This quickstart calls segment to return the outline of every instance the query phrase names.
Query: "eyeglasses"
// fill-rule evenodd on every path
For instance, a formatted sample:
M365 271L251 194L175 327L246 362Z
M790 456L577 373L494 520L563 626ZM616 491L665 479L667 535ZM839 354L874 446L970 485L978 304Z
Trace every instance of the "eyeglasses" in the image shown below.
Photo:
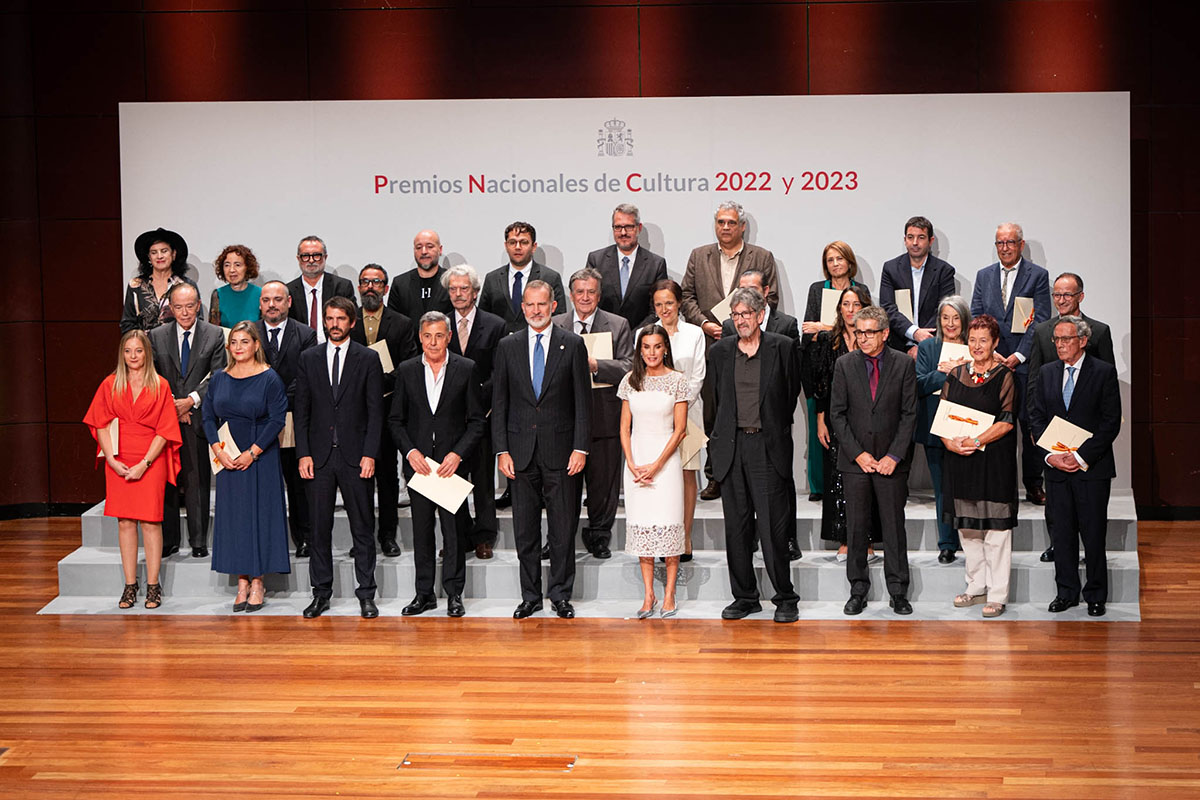
M721 228L730 228L737 227L741 224L740 221L734 220L716 220L716 227Z
M1081 338L1081 337L1077 334L1073 335L1065 336L1053 336L1052 340L1055 344L1062 343Z
M730 313L733 319L752 319L756 316L758 312L752 311L743 311L739 312L735 311Z
M324 253L306 253L302 254L298 254L298 258L302 261L310 262L323 260L327 255Z
M993 243L997 249L1006 249L1018 246L1022 240L997 240Z
M1070 298L1076 296L1082 292L1056 292L1051 295L1054 300L1065 300Z
M638 225L621 225L613 224L612 227L613 231L619 233L634 232L638 227Z
M874 329L872 330L855 330L854 335L856 339L877 335L882 333L883 329Z
M362 278L358 281L360 286L382 286L386 285L386 280L379 278Z

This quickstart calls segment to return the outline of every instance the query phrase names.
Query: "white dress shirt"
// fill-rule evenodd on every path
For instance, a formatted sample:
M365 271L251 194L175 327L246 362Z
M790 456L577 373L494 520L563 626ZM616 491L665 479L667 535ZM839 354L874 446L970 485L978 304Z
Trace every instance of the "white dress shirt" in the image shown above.
M332 387L333 377L333 362L335 350L340 350L338 381L340 386L345 370L347 353L349 349L350 341L348 337L339 344L336 344L331 341L326 343L327 376Z
M911 294L912 308L913 316L911 320L911 324L905 333L907 340L911 343L915 343L914 334L919 327L918 320L920 299L920 293L924 272L924 268L927 264L928 260L928 255L919 266L913 267L910 259L910 268L913 288Z
M323 303L324 271L318 278L315 286L310 285L303 276L301 282L304 292L305 302L303 312L304 319L310 321L314 289L316 293L317 319L316 331L318 343L324 343L326 339L323 324Z
M427 398L431 411L436 413L440 401L448 364L448 357L441 363L439 372L435 375L433 370L425 355L421 355L421 361L424 366L425 385Z
M1071 375L1067 368L1074 367L1075 392L1078 392L1078 383L1081 371L1081 366L1086 356L1085 352L1081 352L1077 361L1073 364L1064 364L1063 375L1060 387L1060 395L1065 389L1067 382ZM1084 459L1079 455L1077 451L1070 451L1082 469L1087 469L1088 465ZM1050 453L1045 458L1046 463L1049 463ZM1074 393L1071 399L1074 400Z
M545 359L544 364L549 362L549 349L551 332L554 327L554 324L548 324L545 329L539 332L534 330L531 326L527 326L530 374L530 379L532 379L535 348L538 334L542 335L542 344Z

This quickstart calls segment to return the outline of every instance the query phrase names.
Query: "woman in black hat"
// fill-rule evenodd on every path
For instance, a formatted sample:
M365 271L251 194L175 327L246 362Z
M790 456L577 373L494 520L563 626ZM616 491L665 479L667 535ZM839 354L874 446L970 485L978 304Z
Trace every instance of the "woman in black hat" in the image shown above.
M182 282L195 283L186 277L188 247L182 237L176 232L160 228L138 235L133 248L138 261L137 275L128 283L120 326L122 333L137 329L147 331L173 319L167 299L168 292L175 285Z

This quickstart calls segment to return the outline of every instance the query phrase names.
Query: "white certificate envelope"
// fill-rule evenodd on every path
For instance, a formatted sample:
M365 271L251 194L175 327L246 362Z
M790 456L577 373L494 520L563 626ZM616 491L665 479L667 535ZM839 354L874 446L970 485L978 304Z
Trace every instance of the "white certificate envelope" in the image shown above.
M733 292L731 291L725 298L711 308L710 311L716 319L719 325L731 317L731 300Z
M295 448L293 412L288 411L286 415L285 424L278 437L279 445L282 448Z
M836 324L841 296L843 292L837 289L822 289L822 293L820 317L820 323L824 325L832 326Z
M971 358L969 349L966 345L957 343L943 341L940 352L939 358L939 362L951 361L959 359L965 359L969 361Z
M685 437L679 445L679 449L682 463L686 465L707 442L708 438L700 427L696 426L694 422L689 419L687 425L687 432Z
M1085 442L1092 437L1092 433L1055 415L1037 442L1037 446L1054 454L1076 451Z
M1024 334L1033 321L1035 313L1034 305L1034 301L1032 297L1021 297L1019 296L1014 298L1013 312L1012 317L1011 333L1020 334Z
M108 427L112 448L112 455L116 457L119 453L119 429L118 418L114 418ZM98 448L98 457L103 457L102 449Z
M940 437L952 439L962 436L975 438L994 423L994 416L944 399L940 401L930 429L931 433ZM979 450L984 450L987 445L982 445Z
M908 289L897 289L894 294L897 310L914 324L917 324L913 313L912 298L912 292Z
M223 331L224 339L226 347L228 346L229 338L231 334L231 328L227 327L221 326L221 330Z
M612 334L609 330L601 332L582 334L589 358L599 360L613 360L613 345ZM592 388L604 388L612 385L607 383L597 383L593 381Z
M236 444L230 432L227 421L220 428L218 432L218 442L220 447L228 454L231 459L235 459L241 455L241 451ZM223 466L215 455L211 455L210 461L213 476L224 470Z
M432 471L428 476L415 473L408 480L408 486L439 506L451 512L457 512L473 489L473 484L454 473L448 478L440 478L436 473L441 463L426 457L426 462Z
M394 366L386 340L380 339L373 345L368 348L374 351L379 355L383 373L390 373L394 370Z

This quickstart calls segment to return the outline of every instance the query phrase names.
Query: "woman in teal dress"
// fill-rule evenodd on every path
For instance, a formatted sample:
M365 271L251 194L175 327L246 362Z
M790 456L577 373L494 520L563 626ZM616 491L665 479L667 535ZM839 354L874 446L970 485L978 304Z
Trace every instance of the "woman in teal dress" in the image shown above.
M251 321L238 322L229 334L227 368L212 375L203 407L204 425L213 456L224 469L216 475L216 502L213 526L212 570L238 576L238 591L233 611L258 611L265 603L264 573L290 573L284 481L280 463L278 437L285 424L287 409L286 389L279 375L266 364L257 326ZM235 459L224 449L218 432L225 423L240 454Z
M259 276L259 265L252 251L244 245L236 244L225 247L221 254L214 262L216 276L227 284L214 290L211 296L209 322L230 329L240 321L257 321L260 317L260 303L261 287L250 282Z

